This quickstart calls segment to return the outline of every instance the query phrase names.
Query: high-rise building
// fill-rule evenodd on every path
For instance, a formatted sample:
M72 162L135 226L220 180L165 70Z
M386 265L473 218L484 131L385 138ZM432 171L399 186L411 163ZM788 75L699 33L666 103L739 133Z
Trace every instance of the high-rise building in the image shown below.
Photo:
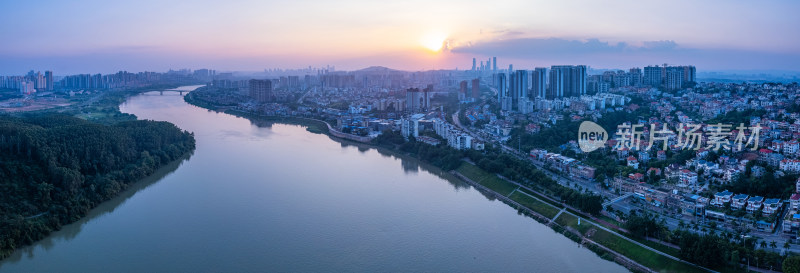
M512 73L510 79L510 88L511 96L515 101L520 98L524 97L528 97L529 80L528 71L526 70L517 70Z
M421 110L422 108L422 102L421 100L422 96L422 92L417 88L409 88L406 92L406 108L412 112L417 112Z
M587 82L586 66L582 65L574 66L570 65L551 66L549 85L549 92L547 98L550 99L565 97L578 97L586 94L586 80Z
M423 89L423 95L421 108L426 109L430 109L431 105L430 102L430 98L432 97L434 89L432 84L428 84L426 88Z
M609 91L610 83L605 80L604 79L603 75L592 75L588 76L587 83L587 95L594 95L600 93L605 93Z
M496 63L497 58L495 57L493 57L492 60L492 69L495 74L497 71L497 61Z
M468 86L468 82L465 80L463 81L461 81L459 85L459 95L458 93L459 100L463 101L464 100L466 99L467 90Z
M637 86L637 87L642 85L642 70L639 68L630 68L628 74L629 72L631 82L629 83L633 86Z
M613 75L613 79L612 83L614 84L614 87L622 87L631 86L631 75L621 70L619 70Z
M497 75L498 83L497 87L498 95L498 103L502 103L503 98L508 96L508 84L505 73L500 73L498 74Z
M542 67L538 67L533 70L532 75L532 97L536 98L540 98L544 99L546 97L547 69Z
M476 63L477 65L476 60L476 58L473 58L472 66L472 70L475 71L476 69Z
M54 90L54 79L53 72L51 71L45 71L45 80L46 90L50 91Z
M267 102L272 101L272 84L271 80L263 80L251 79L249 82L249 96L258 102Z
M684 74L683 77L684 82L683 87L688 87L688 84L696 82L696 70L695 66L682 66Z
M430 97L433 91L433 85L431 84L422 90L418 88L411 88L407 89L406 94L406 107L409 111L414 112L422 111L429 108L430 104Z
M674 90L679 89L683 87L684 81L684 68L676 66L674 67L666 67L666 74L665 85L667 89Z
M32 82L34 84L34 88L38 90L46 90L46 81L44 75L40 72L36 72L30 71L28 74L28 80Z
M653 87L657 87L661 86L662 82L662 67L656 66L645 66L644 69L643 80L643 84L649 86Z
M480 89L479 87L480 83L480 79L478 78L476 78L472 80L472 98L478 99L480 96Z
M23 81L19 83L19 85L20 93L23 95L28 95L36 92L36 90L33 82L27 81Z

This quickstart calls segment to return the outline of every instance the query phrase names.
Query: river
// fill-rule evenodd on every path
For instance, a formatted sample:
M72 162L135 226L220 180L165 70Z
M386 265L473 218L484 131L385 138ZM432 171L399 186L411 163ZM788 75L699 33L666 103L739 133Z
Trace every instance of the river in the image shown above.
M135 114L142 119L166 120L196 134L197 148L193 155L165 167L116 198L102 204L87 216L29 247L22 248L0 263L0 272L356 272L626 272L625 268L606 260L532 219L518 215L516 210L499 201L489 199L473 188L436 169L415 160L365 146L338 142L325 135L311 133L296 125L261 123L188 105L177 92L148 92L130 98L120 107L123 112Z

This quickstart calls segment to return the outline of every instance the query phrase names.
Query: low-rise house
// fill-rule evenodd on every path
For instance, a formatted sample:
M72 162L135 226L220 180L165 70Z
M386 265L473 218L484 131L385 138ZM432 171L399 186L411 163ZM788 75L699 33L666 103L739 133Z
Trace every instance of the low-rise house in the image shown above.
M632 167L638 170L639 164L638 160L634 157L633 156L629 156L628 158L627 156L627 166Z
M634 192L636 189L639 182L633 180L629 178L619 176L614 178L613 183L613 187L620 190L622 192Z
M709 198L704 197L697 195L691 195L693 196L684 197L681 203L681 208L683 213L687 215L692 215L701 216L705 213L705 209L709 202Z
M764 198L760 196L755 196L750 198L749 198L747 202L747 212L750 213L754 213L760 210L761 210L763 204Z
M740 168L736 167L726 168L723 174L723 180L727 182L731 182L738 178L738 176L742 174L742 172Z
M736 210L738 210L744 208L747 203L747 200L749 196L746 194L739 194L734 196L733 195L731 202L731 209Z
M629 153L629 149L627 147L623 147L620 149L616 149L617 157L620 159L627 157Z
M691 186L696 184L698 180L698 177L697 173L687 169L681 169L679 173L678 180L679 178L679 182L678 186L682 187Z
M667 158L666 156L666 152L664 150L661 150L657 151L657 160L662 161L662 160L666 160Z
M633 174L629 174L628 178L637 181L642 181L644 177L644 175L640 173L631 173Z
M800 172L800 160L796 159L784 159L780 161L779 169L785 172L794 173Z
M660 176L661 174L662 173L660 168L658 168L652 167L648 169L647 174L651 175Z
M783 147L783 153L786 154L796 156L796 155L800 149L800 143L795 139L792 140L787 142L786 142Z
M434 146L440 145L439 144L442 142L432 137L426 136L420 136L416 138L418 141Z
M765 215L770 215L776 213L779 208L780 208L781 204L781 200L780 199L776 199L772 198L774 199L766 199L763 204L763 210L762 210Z
M790 202L790 208L788 209L795 210L800 210L800 194L796 193L794 195L793 193L789 200Z
M732 192L726 190L726 191L716 193L713 200L711 201L711 205L719 207L723 207L726 204L730 202L733 194Z
M575 164L569 168L570 173L574 176L580 177L586 179L593 179L595 175L596 169L596 168L591 167L581 164Z
M789 213L787 213L785 219L784 217L783 226L783 232L787 234L797 234L798 230L800 230L800 214L797 214L796 211L792 211Z
M638 160L641 162L645 163L649 161L650 157L648 152L646 151L640 151L638 154Z

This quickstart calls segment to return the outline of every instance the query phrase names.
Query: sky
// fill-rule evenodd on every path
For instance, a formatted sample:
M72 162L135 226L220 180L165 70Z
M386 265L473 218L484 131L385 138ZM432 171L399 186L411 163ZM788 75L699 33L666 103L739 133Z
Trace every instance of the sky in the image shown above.
M452 1L417 0L401 1L349 0L325 1L297 0L290 1L206 0L180 1L154 0L122 1L23 1L0 1L0 38L0 75L19 75L31 70L54 70L57 75L84 73L110 73L118 71L161 71L184 68L209 68L221 71L259 71L265 69L335 66L339 70L352 70L372 66L384 66L402 70L471 69L473 56L483 61L496 55L499 67L529 68L563 64L584 64L594 68L627 68L658 64L696 65L698 71L773 70L800 71L800 1L690 0L655 1L591 0L534 1L530 0Z

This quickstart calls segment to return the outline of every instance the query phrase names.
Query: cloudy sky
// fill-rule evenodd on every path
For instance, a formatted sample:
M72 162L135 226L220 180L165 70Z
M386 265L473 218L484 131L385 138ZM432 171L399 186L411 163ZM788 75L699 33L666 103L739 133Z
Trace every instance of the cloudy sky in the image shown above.
M587 0L533 1L529 0L455 1L379 1L357 0L317 1L306 0L280 1L216 0L173 1L155 0L123 1L1 1L0 32L0 74L21 74L29 70L55 70L57 74L112 72L120 70L137 71L162 71L172 68L211 68L219 70L260 70L279 67L288 68L334 65L339 69L357 69L374 65L411 70L450 68L468 69L474 56L480 60L497 55L499 67L528 68L561 64L585 64L595 68L625 68L655 64L695 64L699 71L724 70L800 70L800 1L689 0L655 1Z

